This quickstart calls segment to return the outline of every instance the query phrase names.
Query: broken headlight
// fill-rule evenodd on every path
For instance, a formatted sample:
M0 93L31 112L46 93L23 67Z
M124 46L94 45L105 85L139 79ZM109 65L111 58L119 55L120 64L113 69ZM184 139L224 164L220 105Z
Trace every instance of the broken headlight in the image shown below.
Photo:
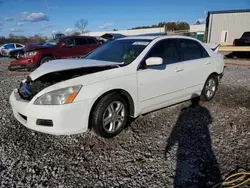
M24 56L27 57L31 56L35 56L37 52L35 51L28 51L30 52L25 52Z
M36 99L34 103L36 105L59 105L72 103L75 98L79 92L82 86L81 85L77 85L77 86L68 87L66 88L60 89L46 93Z

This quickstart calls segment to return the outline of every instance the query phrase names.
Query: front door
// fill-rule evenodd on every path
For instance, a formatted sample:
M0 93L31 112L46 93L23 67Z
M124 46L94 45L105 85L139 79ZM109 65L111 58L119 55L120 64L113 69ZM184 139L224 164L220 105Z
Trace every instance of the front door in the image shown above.
M183 82L182 76L184 71L183 64L180 60L180 54L177 48L177 39L167 39L157 43L148 54L145 58L154 57L161 57L163 60L163 64L158 66L146 66L145 62L143 61L139 69L137 74L138 80L138 89L141 113L145 113L150 111L156 109L172 104L182 96L183 88L184 87Z
M73 58L77 57L78 54L77 53L75 42L74 38L68 38L64 39L64 41L66 45L67 46L61 47L58 48L58 52L60 56L62 59Z

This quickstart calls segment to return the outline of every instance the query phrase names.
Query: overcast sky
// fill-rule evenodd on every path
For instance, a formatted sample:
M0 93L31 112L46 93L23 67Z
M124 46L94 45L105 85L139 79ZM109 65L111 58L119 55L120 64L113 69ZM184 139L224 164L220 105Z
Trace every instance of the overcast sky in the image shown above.
M73 32L76 20L82 18L88 20L89 23L87 29L91 31L98 31L118 29L128 29L136 26L151 25L156 24L162 21L186 21L190 24L193 24L197 19L204 20L207 11L218 10L245 9L250 9L250 0L168 0L0 0L0 36L7 36L11 32L17 35L33 35L39 33L50 37L53 31L68 32L68 33Z

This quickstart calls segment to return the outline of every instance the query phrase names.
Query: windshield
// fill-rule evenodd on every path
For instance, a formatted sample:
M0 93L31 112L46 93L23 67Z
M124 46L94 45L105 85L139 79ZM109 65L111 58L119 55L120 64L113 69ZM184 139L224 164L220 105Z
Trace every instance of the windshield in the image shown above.
M59 42L61 40L57 39L55 39L53 40L47 41L42 45L47 46L56 46Z
M151 41L152 40L130 39L125 39L123 40L117 40L110 42L107 43L103 45L93 52L84 58L85 59L89 59L105 61L109 61L113 62L122 63L126 65L132 62L146 47Z
M250 38L250 32L245 32L244 34L243 32L242 38Z

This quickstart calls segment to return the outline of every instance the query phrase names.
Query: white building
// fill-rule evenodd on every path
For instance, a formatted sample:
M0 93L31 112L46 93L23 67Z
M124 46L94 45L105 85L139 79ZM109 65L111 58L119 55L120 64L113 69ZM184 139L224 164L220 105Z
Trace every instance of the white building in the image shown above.
M165 29L164 27L161 27L157 28L151 28L143 29L127 30L109 31L92 32L88 32L88 33L82 35L94 36L95 37L99 37L105 34L106 33L110 33L110 34L114 33L118 33L127 36L131 36L144 34L157 33L165 33ZM189 32L197 32L203 34L204 34L205 30L205 24L200 24L202 25L190 25L190 29Z
M207 20L206 23L207 41L208 43L221 42L233 42L234 39L240 38L245 31L250 31L250 9L247 9L243 10L232 10L216 11L212 11L208 12Z
M157 28L153 28L143 29L127 30L110 31L91 32L89 32L83 35L85 35L97 37L99 37L105 34L106 33L110 33L110 34L114 33L118 33L126 36L131 36L143 34L156 33L163 33L165 32L165 28L164 27L161 27Z

